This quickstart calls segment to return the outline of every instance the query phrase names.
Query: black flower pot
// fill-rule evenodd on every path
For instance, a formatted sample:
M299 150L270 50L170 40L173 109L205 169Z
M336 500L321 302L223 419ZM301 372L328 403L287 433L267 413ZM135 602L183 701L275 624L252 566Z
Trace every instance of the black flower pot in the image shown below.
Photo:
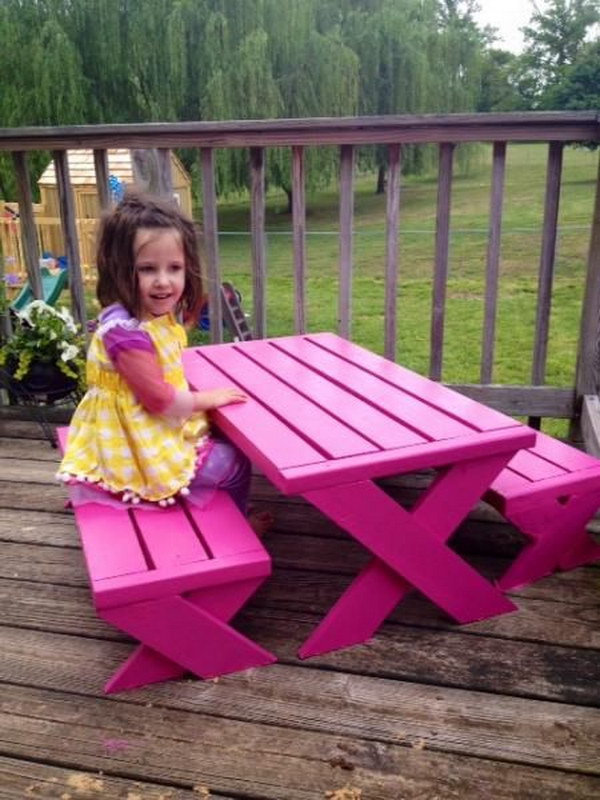
M54 363L41 361L32 361L28 371L18 382L32 395L45 395L50 400L58 400L76 391L77 387L77 381L63 373Z

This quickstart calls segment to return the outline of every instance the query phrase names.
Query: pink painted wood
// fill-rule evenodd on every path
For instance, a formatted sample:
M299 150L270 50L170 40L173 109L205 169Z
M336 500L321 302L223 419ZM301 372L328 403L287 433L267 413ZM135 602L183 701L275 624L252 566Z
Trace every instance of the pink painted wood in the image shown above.
M256 534L225 492L219 492L204 510L185 503L162 510L143 510L134 507L124 511L97 504L87 504L74 509L90 579L95 606L101 617L142 642L105 686L105 692L114 692L180 676L188 672L204 678L274 662L274 656L233 629L228 622L270 573L270 558ZM59 440L64 449L67 428L59 429Z
M446 546L450 535L518 450L534 444L535 433L522 424L336 336L326 333L187 349L183 358L189 383L200 389L236 384L251 396L249 403L221 408L214 415L215 421L284 493L300 493L371 551L374 557L301 649L302 657L363 641L374 633L390 610L414 587L421 591L460 623L514 610L512 603ZM431 466L439 470L438 477L415 508L405 511L373 484L373 478Z
M531 583L558 569L567 570L600 559L600 547L591 537L586 527L590 519L600 506L600 460L542 433L537 433L534 447L516 454L507 467L492 483L485 498L525 534L527 542L522 551L499 581L499 585L503 590Z

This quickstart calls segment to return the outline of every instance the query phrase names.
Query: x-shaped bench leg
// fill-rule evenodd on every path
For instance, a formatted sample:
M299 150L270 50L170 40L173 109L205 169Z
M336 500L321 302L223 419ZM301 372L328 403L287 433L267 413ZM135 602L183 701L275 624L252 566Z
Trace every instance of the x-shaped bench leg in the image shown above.
M584 495L572 495L564 504L555 499L539 503L536 507L524 511L507 514L508 518L529 539L521 552L498 582L499 587L505 590L528 584L540 579L558 569L568 570L600 558L600 547L590 537L586 529L587 524L600 505L600 494L595 492Z
M126 606L100 610L101 617L143 642L115 673L105 686L105 691L109 693L137 687L164 680L177 678L189 672L204 678L272 663L277 660L274 656L230 627L227 622L254 592L264 578L258 578L215 589L200 590L184 597L173 596Z
M373 635L388 614L412 588L417 588L458 622L465 623L512 611L517 608L503 594L446 546L446 542L494 478L510 459L510 454L461 463L445 469L409 513L370 481L366 481L308 492L303 496L370 550L376 556L363 570L300 649L300 657L306 657L361 642Z

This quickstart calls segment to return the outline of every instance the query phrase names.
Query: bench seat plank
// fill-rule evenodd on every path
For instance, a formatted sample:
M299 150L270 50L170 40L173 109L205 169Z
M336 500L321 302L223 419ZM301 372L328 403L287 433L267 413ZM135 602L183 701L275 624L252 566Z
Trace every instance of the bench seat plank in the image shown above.
M173 506L162 509L154 510L135 509L131 511L141 538L152 563L157 567L166 567L206 560L210 557L198 536L182 506Z
M88 571L94 583L109 578L145 573L149 567L139 542L135 528L129 515L119 510L100 504L90 503L75 508L75 515L80 534Z

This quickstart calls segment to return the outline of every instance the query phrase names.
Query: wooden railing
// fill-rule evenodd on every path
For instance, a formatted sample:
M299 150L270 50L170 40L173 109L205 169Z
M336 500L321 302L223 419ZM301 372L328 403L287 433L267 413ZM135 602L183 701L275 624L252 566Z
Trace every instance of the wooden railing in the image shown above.
M100 205L109 206L107 152L108 147L157 148L160 162L168 165L169 147L197 148L201 149L204 244L212 320L211 338L221 342L223 333L218 290L221 282L215 178L215 149L220 148L249 148L254 333L258 338L267 335L266 306L265 149L274 146L292 148L292 215L295 298L294 331L303 333L306 323L306 210L304 186L304 156L306 146L333 145L340 146L338 331L349 338L352 332L353 214L355 148L361 145L376 144L388 146L389 173L387 182L384 326L382 333L386 358L396 358L397 322L396 309L402 145L432 143L439 145L438 189L430 347L430 377L440 380L442 373L449 253L453 161L456 144L467 142L493 142L493 159L480 384L460 385L461 390L508 413L529 416L532 420L547 417L578 418L584 405L583 422L588 433L596 425L592 403L596 401L600 384L600 193L597 186L581 318L575 383L571 388L544 386L556 243L563 146L570 142L600 142L600 125L597 113L526 113L215 122L0 129L0 150L11 151L18 188L23 251L33 291L39 294L38 250L26 153L32 150L52 150L58 181L61 221L69 266L73 307L78 320L86 320L79 246L66 154L66 149L93 148ZM531 384L527 386L491 386L494 355L506 148L511 142L548 142L547 175ZM169 192L167 169L162 173L163 191Z

